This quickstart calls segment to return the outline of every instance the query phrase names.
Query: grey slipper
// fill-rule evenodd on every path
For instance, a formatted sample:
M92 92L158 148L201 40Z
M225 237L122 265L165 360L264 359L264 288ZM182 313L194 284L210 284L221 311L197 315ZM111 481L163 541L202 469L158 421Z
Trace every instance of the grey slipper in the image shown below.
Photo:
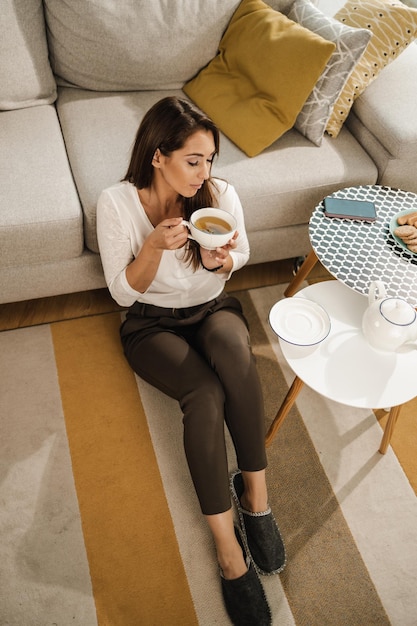
M246 510L241 506L240 499L244 491L243 477L239 469L236 472L232 473L230 480L230 489L237 508L243 539L247 553L250 555L259 573L263 575L271 575L279 573L283 570L286 564L286 555L284 543L272 512L270 508L263 512L255 513Z
M221 575L221 584L223 597L227 612L232 622L236 626L271 626L272 620L270 609L259 577L250 559L246 557L244 545L243 546L238 529L235 528L236 535L242 548L245 559L248 564L248 571L243 575L236 579L226 579Z

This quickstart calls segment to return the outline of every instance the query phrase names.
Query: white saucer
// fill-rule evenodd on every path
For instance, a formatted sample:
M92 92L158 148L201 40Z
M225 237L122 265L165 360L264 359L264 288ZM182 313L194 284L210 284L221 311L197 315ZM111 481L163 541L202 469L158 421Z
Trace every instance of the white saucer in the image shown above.
M307 346L314 345L324 340L330 332L331 324L330 319L328 314L322 306L314 302L301 297L290 297L279 301L272 306L269 316L269 322L274 332L282 339L291 344L302 346Z

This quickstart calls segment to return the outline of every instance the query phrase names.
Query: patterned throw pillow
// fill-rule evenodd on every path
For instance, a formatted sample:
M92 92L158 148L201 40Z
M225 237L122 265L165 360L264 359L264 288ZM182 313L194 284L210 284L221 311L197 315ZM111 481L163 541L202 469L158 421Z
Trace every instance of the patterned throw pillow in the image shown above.
M372 33L372 37L362 57L354 69L336 103L325 130L333 137L337 137L344 123L355 100L377 76L383 68L396 59L409 43L417 37L417 9L410 8L398 0L364 0L358 1L348 0L344 6L334 17L342 23L353 27L369 29Z
M295 128L316 145L321 145L326 126L336 101L351 72L362 55L372 35L369 29L360 29L347 26L332 18L326 16L318 9L311 4L310 0L295 0L287 16L295 22L328 40L333 41L336 45L336 49L297 118Z
M218 55L183 87L184 92L215 121L221 130L249 156L256 156L293 126L297 116L335 49L335 44L295 23L260 0L243 0L234 14L220 42Z

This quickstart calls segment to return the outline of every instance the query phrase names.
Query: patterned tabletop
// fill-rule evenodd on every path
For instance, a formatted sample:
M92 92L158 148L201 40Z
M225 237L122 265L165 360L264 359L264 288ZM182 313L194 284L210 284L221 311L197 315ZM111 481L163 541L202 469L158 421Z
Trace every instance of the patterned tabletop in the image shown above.
M378 219L372 223L348 219L332 218L325 217L323 201L316 207L310 219L309 233L312 246L317 256L325 268L340 281L362 294L368 295L369 283L373 280L382 280L385 284L388 295L402 297L417 308L417 256L399 245L390 232L390 222L397 213L410 209L417 210L417 194L377 185L344 188L332 194L333 197L372 201L375 205Z

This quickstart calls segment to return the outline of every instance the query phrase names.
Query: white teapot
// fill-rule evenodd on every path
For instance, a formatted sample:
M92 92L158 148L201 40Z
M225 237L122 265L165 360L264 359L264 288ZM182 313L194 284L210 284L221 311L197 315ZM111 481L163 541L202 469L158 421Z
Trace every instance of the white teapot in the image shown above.
M392 352L404 344L413 341L417 339L417 314L415 309L402 298L386 296L385 284L381 281L374 281L370 283L369 292L369 305L363 316L362 323L362 329L365 337L371 346L379 350Z

